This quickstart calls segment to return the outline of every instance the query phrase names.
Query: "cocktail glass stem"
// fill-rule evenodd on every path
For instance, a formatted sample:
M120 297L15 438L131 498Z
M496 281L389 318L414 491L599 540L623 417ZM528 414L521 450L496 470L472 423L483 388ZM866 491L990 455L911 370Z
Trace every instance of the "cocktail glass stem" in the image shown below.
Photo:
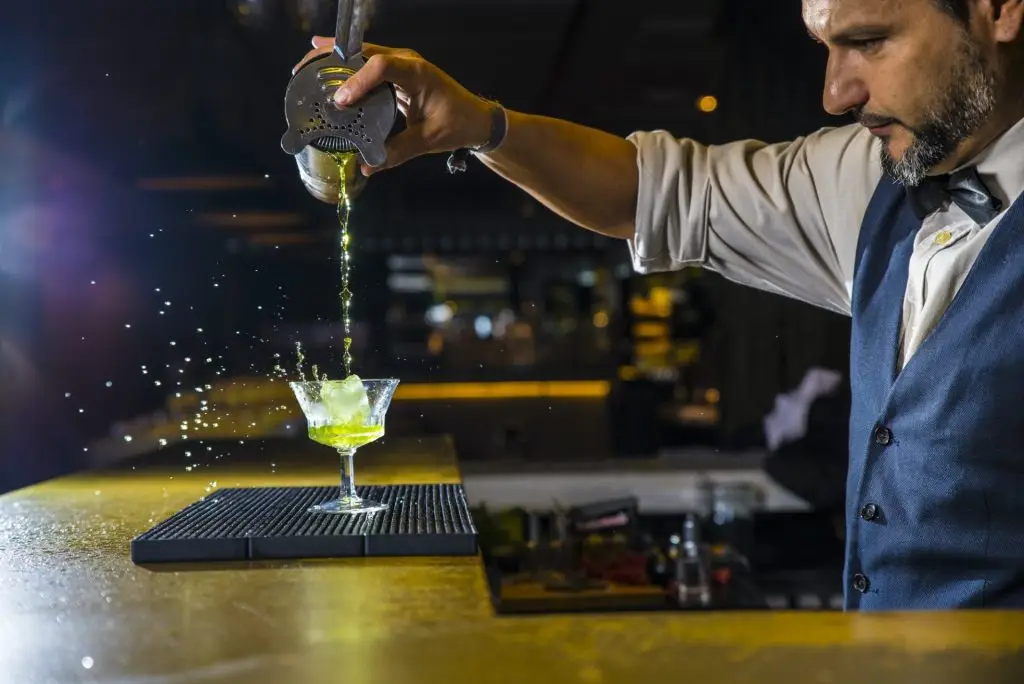
M355 486L354 469L354 455L357 449L337 449L340 457L341 493L341 501L354 503L359 501Z

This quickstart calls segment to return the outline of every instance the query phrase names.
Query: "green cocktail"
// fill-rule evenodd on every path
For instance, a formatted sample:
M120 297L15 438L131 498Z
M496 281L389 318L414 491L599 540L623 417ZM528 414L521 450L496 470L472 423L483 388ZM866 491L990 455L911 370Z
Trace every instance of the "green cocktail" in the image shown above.
M307 420L309 439L337 450L341 458L341 486L339 499L315 505L310 512L329 513L373 513L387 508L385 504L358 497L355 487L353 457L358 448L376 440L385 434L385 417L398 384L399 379L362 379L350 374L346 379L289 383Z

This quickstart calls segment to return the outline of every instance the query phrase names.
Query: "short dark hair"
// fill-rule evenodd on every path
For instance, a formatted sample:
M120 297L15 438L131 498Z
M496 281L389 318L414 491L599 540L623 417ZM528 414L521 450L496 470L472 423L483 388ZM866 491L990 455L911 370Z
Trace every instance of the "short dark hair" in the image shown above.
M970 8L969 6L970 0L934 0L937 6L943 11L947 13L963 24L965 25L969 24L970 18Z

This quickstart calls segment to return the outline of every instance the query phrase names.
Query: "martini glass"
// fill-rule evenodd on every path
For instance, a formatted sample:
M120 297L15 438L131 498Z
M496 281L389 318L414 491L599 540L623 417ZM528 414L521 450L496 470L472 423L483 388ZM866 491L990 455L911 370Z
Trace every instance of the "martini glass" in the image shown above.
M316 442L336 449L341 457L341 485L339 498L313 506L309 512L340 514L360 514L377 512L386 509L386 504L359 497L356 492L354 474L353 458L357 449L378 439L385 434L385 417L399 380L395 379L361 379L362 393L357 385L353 386L353 379L289 383L307 420L309 438Z

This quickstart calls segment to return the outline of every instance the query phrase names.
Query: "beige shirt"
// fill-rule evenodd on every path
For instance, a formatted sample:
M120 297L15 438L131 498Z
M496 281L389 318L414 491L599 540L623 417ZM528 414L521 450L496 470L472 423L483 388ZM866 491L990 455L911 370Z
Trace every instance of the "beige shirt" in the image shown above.
M849 315L857 240L864 214L881 176L878 140L859 124L822 130L787 143L771 144L750 140L709 147L688 139L676 139L666 131L638 132L628 137L637 146L640 180L635 237L628 242L635 270L643 274L700 265L735 281ZM1001 200L1005 211L985 226L979 226L953 204L926 217L915 240L903 310L901 368L942 317L986 241L1013 200L1024 191L1024 123L1022 119L972 161L991 192Z

